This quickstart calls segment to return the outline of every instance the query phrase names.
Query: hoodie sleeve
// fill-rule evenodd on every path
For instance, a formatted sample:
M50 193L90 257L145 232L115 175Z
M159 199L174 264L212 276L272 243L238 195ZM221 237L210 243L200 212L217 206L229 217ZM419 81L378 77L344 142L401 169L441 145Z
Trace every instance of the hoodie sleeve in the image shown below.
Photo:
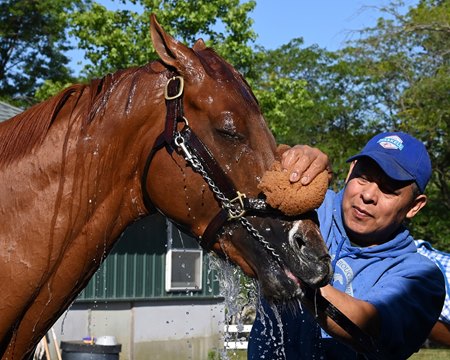
M428 259L419 254L405 258L397 258L387 271L380 277L378 281L366 295L363 299L374 305L377 309L381 320L380 343L385 353L392 354L392 359L405 359L418 350L426 339L439 316L442 308L445 296L445 285L443 276L440 270Z

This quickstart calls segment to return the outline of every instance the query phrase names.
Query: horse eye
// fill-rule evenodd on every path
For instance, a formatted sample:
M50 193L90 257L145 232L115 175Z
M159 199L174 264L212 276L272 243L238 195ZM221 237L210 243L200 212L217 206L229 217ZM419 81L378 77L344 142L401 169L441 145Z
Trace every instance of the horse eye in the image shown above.
M241 141L245 139L245 135L226 129L221 128L223 129L216 129L217 131L220 135L221 136L229 140Z

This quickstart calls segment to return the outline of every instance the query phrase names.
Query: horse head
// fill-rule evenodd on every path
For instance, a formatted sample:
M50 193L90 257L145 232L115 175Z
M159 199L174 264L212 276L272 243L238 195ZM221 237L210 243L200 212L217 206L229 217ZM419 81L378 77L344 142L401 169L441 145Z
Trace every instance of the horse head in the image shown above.
M190 48L177 41L163 30L153 15L151 33L153 44L166 70L162 72L165 78L166 117L161 128L161 133L151 149L144 171L143 191L151 204L146 207L155 207L173 221L201 240L201 245L240 266L246 274L259 280L262 291L268 299L284 300L301 294L301 281L315 288L328 282L331 275L330 260L313 214L307 214L297 218L288 217L275 213L259 213L246 209L247 199L257 199L259 192L257 186L263 175L275 159L276 145L274 138L267 126L256 99L249 86L241 75L200 39Z

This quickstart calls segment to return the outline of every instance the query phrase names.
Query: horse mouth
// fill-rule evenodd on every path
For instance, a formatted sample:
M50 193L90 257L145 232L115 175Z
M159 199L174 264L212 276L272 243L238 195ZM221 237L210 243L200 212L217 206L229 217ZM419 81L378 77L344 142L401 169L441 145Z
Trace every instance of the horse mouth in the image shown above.
M301 287L302 285L302 283L300 279L293 274L290 270L286 269L284 269L284 271L287 277L293 281L298 287Z
M329 265L329 257L325 256L324 258L320 260L318 267L319 268L316 274L312 274L308 277L307 281L302 280L302 278L295 275L293 272L286 268L284 268L284 272L287 278L294 282L298 287L307 286L314 288L322 287L329 283L332 273L331 265Z
M332 273L331 266L328 257L324 256L324 258L312 264L310 269L304 274L300 274L296 271L292 270L287 266L274 261L268 268L271 269L270 272L259 269L258 278L263 295L266 299L281 302L300 297L304 295L305 288L317 289L329 283Z

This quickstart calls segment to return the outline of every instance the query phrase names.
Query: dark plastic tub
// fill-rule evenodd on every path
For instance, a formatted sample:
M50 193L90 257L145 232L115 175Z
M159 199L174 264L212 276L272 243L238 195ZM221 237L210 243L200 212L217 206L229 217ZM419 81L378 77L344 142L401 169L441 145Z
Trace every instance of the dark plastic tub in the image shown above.
M121 350L121 345L95 345L87 344L81 341L66 341L68 342L61 341L61 350L62 360L119 360L119 354Z

